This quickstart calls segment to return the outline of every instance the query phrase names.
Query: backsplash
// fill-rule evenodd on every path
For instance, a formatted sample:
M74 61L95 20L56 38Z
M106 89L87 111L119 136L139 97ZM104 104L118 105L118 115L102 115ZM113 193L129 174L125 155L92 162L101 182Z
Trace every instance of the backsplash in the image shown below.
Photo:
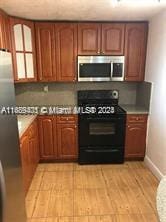
M120 93L120 96L119 103L124 104L135 104L136 102L136 98L138 83L116 82L106 82L102 83L102 82L98 83L94 82L89 83L85 83L81 82L83 83L29 83L15 84L16 96L16 101L17 105L76 105L77 103L77 91L80 90L103 90L118 89ZM44 86L48 86L48 92L44 92Z
M152 83L148 82L144 82L140 84L138 84L137 89L136 104L139 104L137 105L142 106L148 109L148 111L150 107L151 91L152 87Z

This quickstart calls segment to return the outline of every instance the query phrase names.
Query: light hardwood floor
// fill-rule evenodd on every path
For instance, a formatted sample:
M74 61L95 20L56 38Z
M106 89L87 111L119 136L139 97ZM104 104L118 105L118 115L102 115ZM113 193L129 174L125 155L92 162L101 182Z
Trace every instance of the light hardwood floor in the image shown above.
M157 222L156 202L156 192L158 184L157 180L148 169L144 166L143 162L127 162L122 165L85 165L81 166L75 163L55 164L39 164L34 177L30 188L26 198L26 205L28 220L28 222Z

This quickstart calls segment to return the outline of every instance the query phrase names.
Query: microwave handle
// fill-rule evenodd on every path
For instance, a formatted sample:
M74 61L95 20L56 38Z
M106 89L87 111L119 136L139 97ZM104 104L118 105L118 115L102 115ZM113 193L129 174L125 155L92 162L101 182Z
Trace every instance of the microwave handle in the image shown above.
M111 73L109 74L111 74L110 78L112 79L113 73L113 62L111 62Z

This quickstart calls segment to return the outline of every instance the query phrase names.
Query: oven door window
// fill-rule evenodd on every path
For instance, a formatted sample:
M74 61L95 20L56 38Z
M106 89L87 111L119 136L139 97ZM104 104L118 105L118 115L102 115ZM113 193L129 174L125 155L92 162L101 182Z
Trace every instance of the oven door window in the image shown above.
M90 123L89 126L89 134L92 135L114 135L116 134L116 130L115 123Z
M91 77L89 78L94 77L100 77L98 78L105 77L110 77L111 69L111 64L109 63L83 63L79 64L79 76L84 78Z

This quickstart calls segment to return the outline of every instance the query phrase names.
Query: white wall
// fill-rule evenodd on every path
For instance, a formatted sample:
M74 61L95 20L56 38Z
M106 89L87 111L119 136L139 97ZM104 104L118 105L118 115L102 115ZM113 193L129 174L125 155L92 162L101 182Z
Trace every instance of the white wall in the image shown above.
M146 64L145 81L153 82L153 86L151 102L151 113L149 119L149 123L147 143L147 149L145 161L153 171L159 179L166 174L166 10L151 19L149 27L148 47Z

